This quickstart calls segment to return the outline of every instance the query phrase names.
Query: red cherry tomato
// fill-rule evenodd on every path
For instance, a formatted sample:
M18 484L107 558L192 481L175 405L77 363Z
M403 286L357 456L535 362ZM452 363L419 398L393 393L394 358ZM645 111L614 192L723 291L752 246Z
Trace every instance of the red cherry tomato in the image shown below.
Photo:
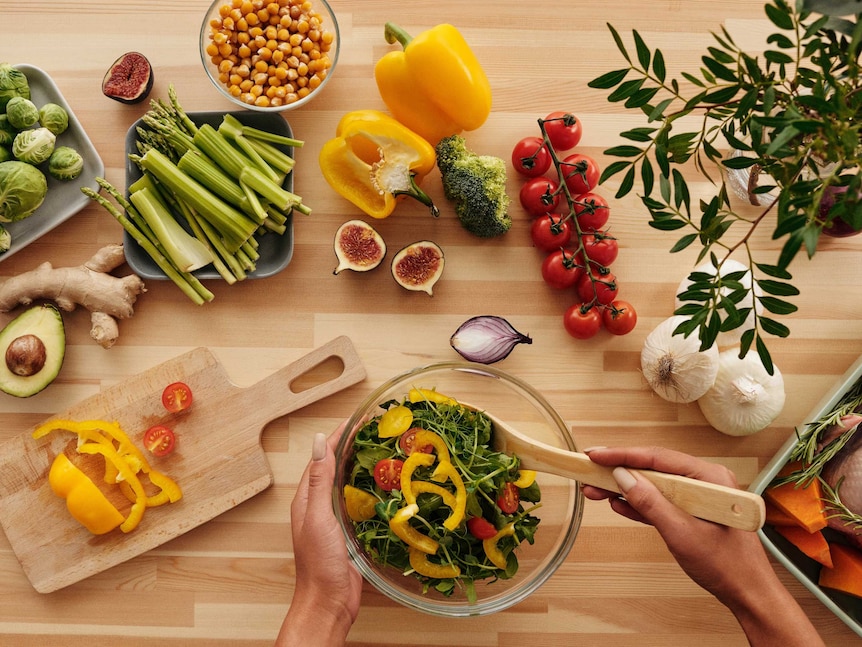
M637 321L637 313L630 303L619 300L615 300L603 309L602 316L602 321L606 329L611 333L615 335L623 335L627 334L633 330Z
M565 178L566 184L571 192L576 195L587 193L597 186L600 174L598 165L593 159L588 156L579 153L575 153L564 158L561 167Z
M550 286L556 289L567 289L575 285L583 274L584 270L580 261L571 250L559 249L548 254L542 263L541 270L544 281Z
M176 434L170 429L161 425L155 425L146 431L143 438L143 444L155 457L162 457L168 455L173 451L176 445Z
M379 460L375 466L373 472L373 476L376 483L382 490L387 491L394 489L400 489L400 483L401 473L404 462L399 459L389 458Z
M170 412L175 413L188 409L192 404L193 399L192 392L189 386L182 382L174 382L166 387L163 392L161 398L163 406Z
M497 505L504 514L514 514L518 509L520 501L520 495L517 486L511 482L506 482L499 494L496 500Z
M598 232L591 234L584 234L581 239L583 245L584 245L586 257L591 261L605 267L610 266L618 256L618 241L614 238L609 236L603 232Z
M580 120L576 118L573 114L562 111L556 111L547 115L544 121L544 128L549 140L555 151L560 152L574 148L580 142L582 135L582 125Z
M616 278L613 273L602 274L593 267L588 275L585 271L577 281L577 293L582 302L587 304L596 303L603 305L609 304L616 298L618 291L618 286Z
M533 220L531 227L531 238L534 245L541 250L548 252L562 248L569 244L573 235L571 221L558 214L546 214Z
M567 332L573 337L579 339L588 339L596 335L601 328L602 318L600 313L597 307L584 304L574 304L568 309L564 315L564 326Z
M467 522L467 529L474 537L480 540L490 539L496 535L497 531L496 527L489 521L481 517L471 517Z
M422 429L418 427L412 427L399 436L399 446L405 455L411 455L414 451L419 451L423 453L432 453L433 449L433 445L427 444L420 448L416 447L416 433Z
M543 138L537 137L527 137L520 140L515 146L512 153L512 163L516 171L521 174L528 177L537 177L542 175L548 171L552 162L550 153L545 146Z
M554 211L560 203L559 183L555 180L543 177L534 177L524 182L519 193L520 203L530 216L536 217Z
M575 197L575 201L574 210L581 230L585 232L602 229L609 219L610 211L607 201L599 195L592 193L586 193Z

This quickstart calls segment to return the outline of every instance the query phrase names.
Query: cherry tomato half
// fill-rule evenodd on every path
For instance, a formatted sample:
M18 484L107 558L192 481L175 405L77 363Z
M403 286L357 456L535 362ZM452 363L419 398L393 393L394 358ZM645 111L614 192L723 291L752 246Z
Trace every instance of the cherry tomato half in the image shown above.
M590 273L583 272L576 285L578 296L584 304L595 303L604 305L609 304L616 298L618 291L618 285L616 277L613 273L600 274L594 267L590 269Z
M554 211L560 203L559 183L555 180L543 177L535 177L527 180L522 186L519 193L520 203L530 216L536 217Z
M146 431L143 438L143 444L155 457L162 457L168 455L173 451L176 445L176 435L172 430L162 425L155 425Z
M574 210L581 230L585 232L593 231L597 231L603 228L609 219L610 211L607 201L600 195L589 192L575 197L575 201Z
M637 321L637 315L635 310L630 303L619 300L615 300L604 308L602 314L602 320L605 328L611 333L615 335L623 335L627 334L633 330Z
M565 179L566 184L572 193L578 195L587 193L597 186L600 174L598 165L593 159L588 156L579 153L575 153L564 158L561 166Z
M471 517L467 522L467 529L474 537L480 540L490 539L497 534L497 529L491 522L481 517Z
M514 514L518 509L520 501L520 495L517 486L511 482L506 482L496 500L497 505L504 514Z
M580 259L571 250L559 249L548 254L542 263L541 270L544 281L550 286L556 289L566 289L576 285L584 272Z
M558 214L546 214L533 220L531 227L531 238L533 243L538 249L548 252L562 248L569 244L573 234L571 221Z
M399 438L399 446L405 455L409 456L415 451L419 451L423 453L433 453L433 445L427 444L420 448L416 448L416 435L418 431L423 430L419 427L413 427L402 434Z
M550 153L546 147L542 138L538 137L527 137L520 140L515 146L512 153L512 164L517 172L527 177L537 177L542 175L548 171L552 162Z
M568 309L564 315L564 327L571 336L578 339L588 339L596 335L601 328L602 318L598 308L594 306L590 306L583 304L574 304Z
M403 467L404 462L400 459L388 458L379 460L375 466L373 472L373 476L376 483L382 490L387 491L394 489L400 489L401 472Z
M164 390L161 397L163 406L171 413L175 413L186 410L192 405L193 397L190 387L186 384L178 381L168 385Z
M582 135L582 126L581 121L572 114L564 111L556 111L547 115L544 120L544 128L549 140L555 151L559 152L566 151L575 147L580 142Z
M584 234L580 240L584 246L586 257L591 261L605 267L610 266L618 256L618 241L604 232L597 232L590 234Z

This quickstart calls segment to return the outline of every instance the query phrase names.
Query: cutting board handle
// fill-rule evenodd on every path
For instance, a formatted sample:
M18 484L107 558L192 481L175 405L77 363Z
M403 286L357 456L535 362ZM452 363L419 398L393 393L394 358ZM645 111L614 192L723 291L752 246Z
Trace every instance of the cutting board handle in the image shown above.
M257 418L264 424L333 394L364 379L366 373L354 346L347 336L339 336L251 386L242 390L249 401L249 416ZM301 390L293 389L298 379L332 358L339 358L343 365L342 372L336 377Z

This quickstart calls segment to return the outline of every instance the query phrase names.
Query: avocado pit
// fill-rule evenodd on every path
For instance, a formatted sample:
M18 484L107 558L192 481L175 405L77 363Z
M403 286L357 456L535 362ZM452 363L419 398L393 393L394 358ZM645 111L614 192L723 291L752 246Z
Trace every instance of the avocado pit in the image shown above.
M40 338L32 334L25 334L14 339L6 349L5 358L7 368L16 375L23 377L29 377L35 375L43 369L46 363L47 353L45 345Z

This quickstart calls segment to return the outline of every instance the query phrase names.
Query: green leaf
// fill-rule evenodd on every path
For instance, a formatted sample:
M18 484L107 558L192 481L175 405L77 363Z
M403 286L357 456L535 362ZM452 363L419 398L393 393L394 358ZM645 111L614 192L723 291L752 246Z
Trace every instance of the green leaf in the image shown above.
M755 263L755 267L762 273L775 278L790 280L793 278L790 273L776 266L767 264Z
M643 88L632 95L624 104L626 108L638 108L647 105L658 92L660 88L658 87L651 88Z
M635 166L632 164L622 181L615 195L616 198L618 199L628 194L633 189L635 174Z
M666 76L666 70L664 58L661 50L657 49L656 50L653 57L653 71L659 82L664 83Z
M610 23L606 23L618 48L622 55L627 61L631 62L631 60L624 44L619 34L616 30Z
M687 72L681 72L681 76L693 84L700 87L705 88L706 86L701 80Z
M739 356L742 357L747 353L754 339L755 332L754 329L747 329L742 335L740 341L740 349Z
M648 121L652 122L663 118L665 110L672 104L674 100L673 97L670 97L661 101L657 104L653 108L648 115Z
M739 91L739 87L736 85L724 88L706 94L703 99L706 103L715 104L722 104L730 101L735 98Z
M620 133L621 137L632 141L643 142L648 142L652 140L651 135L658 129L647 127L639 127Z
M635 29L632 32L637 54L638 60L644 70L648 70L650 65L651 55L650 50L640 35Z
M783 338L789 336L789 328L783 324L769 318L761 316L758 319L762 329L769 334Z
M759 279L757 283L765 293L777 296L796 296L800 294L798 288L788 283L763 279Z
M766 310L774 314L783 315L787 315L797 311L798 309L796 306L785 301L771 297L760 297L759 301Z
M784 49L791 49L795 48L795 44L786 36L783 34L775 33L770 35L767 39L767 43L774 44L778 47Z
M755 345L760 359L768 374L773 375L775 369L769 351L761 337L757 336L755 341ZM741 348L739 352L743 352Z
M625 81L621 84L613 91L608 96L608 101L613 102L618 102L631 96L641 88L646 79L642 78Z
M748 168L759 163L759 159L740 156L736 157L728 158L721 162L723 166L732 169L741 169Z
M603 183L608 179L621 172L633 163L632 162L626 161L616 161L607 166L603 171L600 178L599 184Z
M769 61L773 63L781 65L793 63L794 59L789 55L783 52L772 50L768 50L764 52L764 58Z
M618 85L625 79L630 70L628 69L619 69L604 74L587 83L588 87L599 89L609 89Z
M788 126L776 134L766 151L766 155L774 155L776 151L799 135L799 131L794 126Z
M683 236L677 241L670 250L671 253L675 253L683 250L691 245L698 238L698 234L694 233Z
M736 83L738 79L737 75L732 71L714 59L706 56L701 59L704 64L717 79L721 79L732 83Z
M672 173L674 189L675 204L678 209L684 204L686 213L690 214L690 197L687 184L682 174L675 168Z
M651 228L663 231L674 231L688 226L687 222L681 219L676 220L665 220L659 221L653 220L648 223Z
M651 195L654 185L654 173L652 165L648 158L645 157L642 161L641 172L641 178L643 186L643 191L644 195Z
M604 150L605 155L610 155L618 157L636 157L642 154L643 150L635 146L625 145L621 145Z
M792 17L787 13L776 6L768 3L765 7L765 11L771 22L781 29L786 30L792 30L794 26Z

